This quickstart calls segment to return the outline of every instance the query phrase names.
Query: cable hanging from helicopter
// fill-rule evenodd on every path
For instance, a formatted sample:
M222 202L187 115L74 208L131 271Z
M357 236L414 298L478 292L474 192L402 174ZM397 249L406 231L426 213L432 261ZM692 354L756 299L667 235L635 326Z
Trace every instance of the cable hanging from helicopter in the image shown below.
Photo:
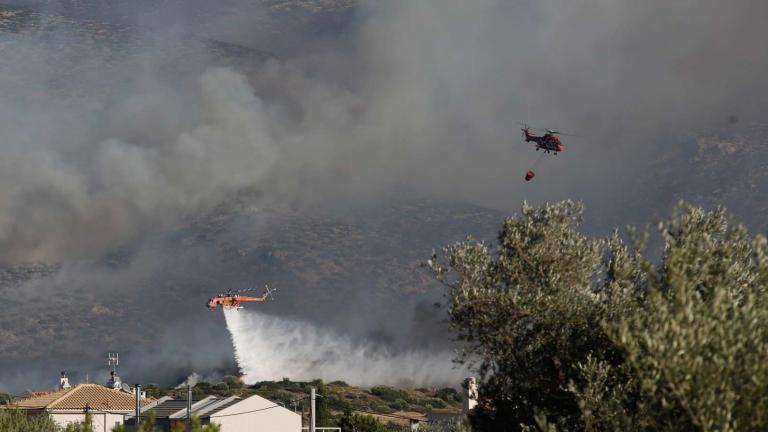
M524 123L520 123L523 127L521 130L525 142L533 142L536 151L543 150L543 153L539 156L531 167L526 171L525 178L526 181L531 181L535 175L534 169L539 163L544 155L552 153L556 156L560 152L564 151L564 146L558 135L563 136L579 136L577 135L569 134L549 129L543 129L546 133L539 136L531 132L533 128Z

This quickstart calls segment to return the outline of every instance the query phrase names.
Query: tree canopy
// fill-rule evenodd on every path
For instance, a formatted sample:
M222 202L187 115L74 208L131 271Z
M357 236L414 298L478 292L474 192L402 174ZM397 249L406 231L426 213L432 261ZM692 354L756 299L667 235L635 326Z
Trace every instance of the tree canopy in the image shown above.
M658 223L658 236L630 228L622 235L617 231L608 238L591 238L581 233L582 206L570 200L538 207L523 205L521 216L506 218L493 248L472 238L446 246L441 257L433 257L428 263L438 279L445 283L449 321L464 350L459 360L473 364L480 375L480 403L472 418L476 430L656 430L747 431L768 428L768 377L763 364L768 355L767 243L764 235L751 236L722 209L709 211L681 203L669 219Z

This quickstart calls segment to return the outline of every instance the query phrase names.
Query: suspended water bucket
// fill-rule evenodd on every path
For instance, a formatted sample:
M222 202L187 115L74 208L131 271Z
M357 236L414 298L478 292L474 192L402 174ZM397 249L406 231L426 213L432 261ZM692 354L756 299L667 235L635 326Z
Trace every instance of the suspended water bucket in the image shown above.
M530 181L535 175L535 174L532 170L528 170L526 173L525 178L526 181Z

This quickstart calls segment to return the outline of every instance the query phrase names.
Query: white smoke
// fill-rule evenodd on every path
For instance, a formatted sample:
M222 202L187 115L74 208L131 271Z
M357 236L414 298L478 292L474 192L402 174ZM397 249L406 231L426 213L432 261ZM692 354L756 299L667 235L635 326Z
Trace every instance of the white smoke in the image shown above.
M380 349L368 343L357 343L346 337L315 326L307 322L295 321L242 310L229 309L224 311L227 326L232 338L237 362L246 383L252 384L259 381L280 379L287 377L296 380L322 379L327 381L342 380L354 385L368 386L378 384L409 386L456 384L466 375L466 370L452 363L453 353L417 351L395 352Z
M188 387L195 387L198 383L202 382L213 383L220 382L224 376L221 374L215 373L204 375L198 374L197 372L193 372L187 376L187 378L183 380L177 385L173 388L182 389Z
M254 93L243 75L227 68L208 68L191 86L188 107L175 106L175 112L184 111L185 121L176 122L165 100L184 106L184 90L158 95L149 92L125 98L112 107L107 116L116 114L135 127L130 134L109 127L102 137L84 139L67 137L68 131L77 128L77 123L53 115L46 128L31 124L28 130L6 124L12 120L0 120L0 125L13 132L1 144L0 179L6 187L0 193L0 243L3 247L2 258L12 261L57 259L99 252L136 236L147 228L175 220L179 216L218 204L226 193L259 184L269 173L277 158L278 148L270 134L262 102ZM171 131L157 131L156 123L166 124ZM23 137L34 132L31 139Z
M187 378L177 385L175 387L176 389L189 387L194 387L198 382L202 381L202 376L196 372L192 372Z

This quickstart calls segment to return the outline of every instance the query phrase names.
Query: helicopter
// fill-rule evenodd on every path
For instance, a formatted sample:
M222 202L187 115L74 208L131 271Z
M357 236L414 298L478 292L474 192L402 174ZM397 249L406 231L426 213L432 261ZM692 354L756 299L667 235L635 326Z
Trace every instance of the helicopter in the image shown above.
M230 289L225 293L221 293L216 296L209 299L205 305L210 309L216 309L220 304L223 309L243 309L242 302L263 302L267 300L267 298L274 300L273 294L277 289L270 289L268 285L265 285L265 290L260 297L256 297L237 294L241 292L253 291L253 289L247 289L234 291Z
M546 153L552 152L556 155L560 152L564 151L564 147L561 140L559 139L557 135L569 135L571 134L566 134L550 129L544 129L546 133L542 136L538 136L531 133L531 128L526 125L522 125L525 126L521 129L525 142L534 142L536 151L542 150Z
M554 153L555 156L564 150L563 144L558 135L565 136L578 136L576 135L568 134L550 129L543 129L546 133L540 136L536 135L531 132L532 128L526 124L520 123L523 127L521 130L525 142L534 142L536 151L543 150L545 154ZM539 157L531 168L526 171L525 178L526 182L532 180L535 175L533 168L538 164L542 157Z

